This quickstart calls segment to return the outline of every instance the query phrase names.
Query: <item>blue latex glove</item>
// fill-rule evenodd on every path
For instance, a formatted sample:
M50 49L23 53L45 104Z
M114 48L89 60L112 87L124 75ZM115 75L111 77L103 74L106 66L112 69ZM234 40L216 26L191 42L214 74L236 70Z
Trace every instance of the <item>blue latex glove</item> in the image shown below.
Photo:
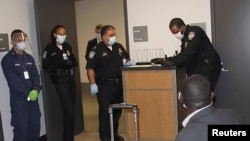
M136 62L131 60L127 62L126 65L127 66L135 66L136 64Z
M98 92L98 86L94 83L95 84L91 84L90 89L90 91L91 95L96 95Z

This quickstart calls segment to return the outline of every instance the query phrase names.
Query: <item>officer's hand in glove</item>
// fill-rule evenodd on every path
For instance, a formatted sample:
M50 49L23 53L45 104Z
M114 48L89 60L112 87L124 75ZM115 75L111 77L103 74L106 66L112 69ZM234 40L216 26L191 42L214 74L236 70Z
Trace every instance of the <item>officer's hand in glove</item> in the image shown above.
M98 92L98 86L94 83L95 84L91 84L90 89L90 91L91 95L96 95Z
M36 90L31 90L29 94L27 99L29 100L27 101L31 100L32 101L36 101L38 97L38 91Z
M127 64L124 65L129 66L135 66L136 64L136 62L131 60L125 63Z

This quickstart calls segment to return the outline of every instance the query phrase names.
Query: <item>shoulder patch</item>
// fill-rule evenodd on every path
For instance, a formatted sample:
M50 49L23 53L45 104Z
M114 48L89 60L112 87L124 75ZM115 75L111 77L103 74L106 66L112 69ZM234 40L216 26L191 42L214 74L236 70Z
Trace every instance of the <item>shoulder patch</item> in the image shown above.
M195 32L190 32L188 36L188 40L192 40L195 36Z
M95 52L94 51L90 51L89 54L88 58L91 59L93 59L94 55L95 57Z

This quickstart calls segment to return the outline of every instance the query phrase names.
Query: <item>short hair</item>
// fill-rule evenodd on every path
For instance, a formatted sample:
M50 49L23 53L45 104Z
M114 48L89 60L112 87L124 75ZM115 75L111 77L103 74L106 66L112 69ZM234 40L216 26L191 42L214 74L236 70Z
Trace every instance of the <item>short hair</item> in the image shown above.
M184 21L180 18L173 18L170 22L169 26L170 30L173 26L175 26L179 28L181 28L182 25L185 25Z
M96 25L95 29L102 29L103 25L101 24L97 24L99 25Z
M115 29L115 27L111 25L105 25L104 27L103 25L101 32L101 36L105 35L109 29L110 30Z
M11 36L11 40L13 40L16 36L14 35L21 33L25 33L23 31L19 29L16 29L12 31Z
M188 107L194 107L195 105L197 106L202 104L200 103L210 103L211 101L211 94L212 92L210 87L210 83L207 78L203 76L198 74L195 74L190 76L182 82L181 92L184 104ZM202 108L200 107L195 107L198 108Z
M54 33L56 33L59 28L64 28L64 29L66 28L62 25L57 25L53 27L51 31L50 36L52 41L55 41L57 39L54 37Z

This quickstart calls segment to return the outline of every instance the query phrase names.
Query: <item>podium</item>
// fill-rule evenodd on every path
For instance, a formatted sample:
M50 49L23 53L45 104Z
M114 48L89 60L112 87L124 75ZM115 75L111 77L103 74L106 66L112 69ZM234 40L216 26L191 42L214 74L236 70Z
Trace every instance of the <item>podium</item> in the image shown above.
M123 81L124 103L133 103L138 105L138 131L140 141L146 140L145 141L155 140L153 141L173 141L178 132L178 125L177 94L176 71L176 66L163 66L141 65L137 65L139 66L121 67L122 73ZM125 116L126 134L128 140L133 140L135 131L134 126L133 116L131 112L125 112Z

